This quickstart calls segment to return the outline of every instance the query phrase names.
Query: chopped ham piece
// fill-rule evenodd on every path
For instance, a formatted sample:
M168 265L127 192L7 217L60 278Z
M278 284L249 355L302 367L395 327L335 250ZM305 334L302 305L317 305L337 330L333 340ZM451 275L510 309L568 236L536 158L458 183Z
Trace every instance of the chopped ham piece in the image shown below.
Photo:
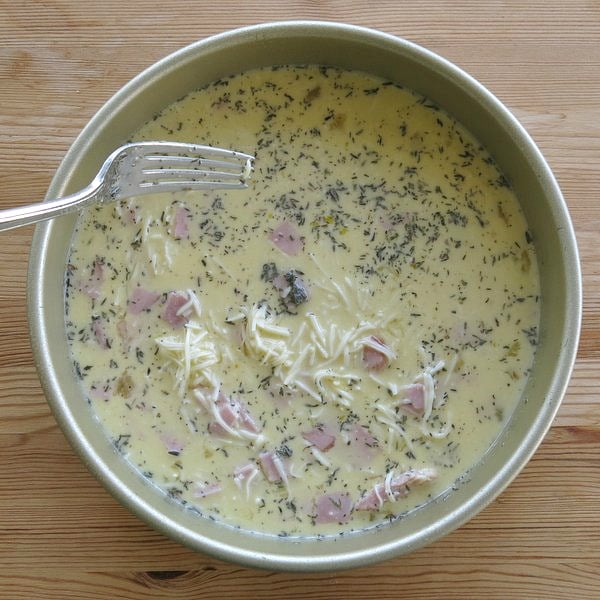
M319 524L330 523L348 523L352 509L352 501L349 494L337 492L321 496L316 500L315 505L316 514L315 518L315 522Z
M247 408L237 397L227 397L222 393L220 393L215 405L217 416L217 420L210 423L208 428L210 433L218 435L225 435L229 433L238 431L245 432L252 434L259 434L260 428L252 417Z
M376 452L378 451L378 441L370 432L367 428L357 423L351 431L350 442L362 447L367 451Z
M190 212L186 207L178 206L175 211L172 224L170 231L171 235L176 239L183 239L189 237L188 223L190 218Z
M376 484L373 489L365 493L354 506L355 510L379 510L383 505L387 501L395 502L398 498L406 496L409 493L411 485L418 485L426 483L434 479L436 475L434 471L430 469L423 469L421 470L410 470L395 476L391 472L386 476L385 480Z
M102 383L98 382L92 383L90 387L90 396L96 399L107 400L111 397L112 393L111 385L109 381L107 381Z
M182 442L174 436L166 434L161 435L161 440L165 446L168 453L176 456L180 454L184 446Z
M357 467L368 466L381 451L377 440L366 427L358 423L356 423L351 426L342 430L342 434L345 444L345 453L348 464Z
M234 404L226 400L222 400L217 403L219 407L219 413L221 418L228 426L233 427L238 426L238 412Z
M220 407L223 407L223 410L231 415L229 421L227 421L228 425L240 427L254 433L258 433L260 429L250 414L246 406L237 398L233 397L227 398L221 393L218 403Z
M234 469L234 479L241 481L245 480L257 472L257 466L253 463L248 463Z
M167 301L165 307L162 317L174 328L179 328L184 326L189 320L189 314L182 314L181 310L185 305L189 303L189 298L187 294L183 292L170 292L167 297Z
M399 405L400 408L406 412L414 416L423 416L425 407L425 390L424 385L420 383L417 383L406 386L403 390L403 397Z
M130 207L126 210L125 217L125 224L137 224L140 220L139 212L137 211L136 207Z
M284 221L270 233L269 238L279 250L288 255L293 256L297 255L304 248L304 242L297 229L293 224Z
M128 311L133 314L140 314L141 312L149 310L153 304L157 302L160 297L159 293L145 289L138 285L134 290L128 302Z
M116 205L116 209L124 225L130 225L137 224L140 220L140 216L138 208L135 204L132 199L128 200L129 201L119 203Z
M277 482L282 481L287 482L287 474L285 465L282 459L273 451L265 451L259 454L259 459L260 465L266 477L269 482Z
M383 340L380 338L375 336L371 336L368 339L368 344L364 344L362 358L364 367L368 370L377 372L381 371L387 367L389 363L389 357L390 351Z
M108 338L104 327L104 323L102 319L98 318L93 318L92 323L92 330L95 338L97 342L100 347L105 349L110 348L110 342Z
M318 425L313 430L303 433L302 432L302 437L312 445L321 451L326 451L332 448L335 444L336 438L324 425Z
M271 280L274 286L283 298L289 293L290 286L286 279L284 275L280 273Z
M228 432L227 431L224 427L217 422L213 421L208 424L208 432L211 434L219 436L226 436Z
M212 495L222 492L222 486L218 483L210 483L212 484L197 485L193 492L194 497L199 498L205 498Z
M104 280L105 270L104 262L100 259L96 259L93 264L91 272L88 280L79 284L79 289L89 297L93 299L98 299L101 294L101 287Z
M124 347L127 348L137 339L140 334L140 328L136 321L135 317L131 319L124 318L118 321L116 326L119 337Z

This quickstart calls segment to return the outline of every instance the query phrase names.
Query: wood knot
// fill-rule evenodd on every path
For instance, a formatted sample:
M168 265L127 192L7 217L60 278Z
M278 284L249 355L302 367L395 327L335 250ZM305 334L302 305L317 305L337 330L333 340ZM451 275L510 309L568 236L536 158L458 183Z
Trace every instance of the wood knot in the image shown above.
M157 571L146 571L147 576L152 579L163 580L168 580L177 578L185 575L189 571L179 570L161 570Z

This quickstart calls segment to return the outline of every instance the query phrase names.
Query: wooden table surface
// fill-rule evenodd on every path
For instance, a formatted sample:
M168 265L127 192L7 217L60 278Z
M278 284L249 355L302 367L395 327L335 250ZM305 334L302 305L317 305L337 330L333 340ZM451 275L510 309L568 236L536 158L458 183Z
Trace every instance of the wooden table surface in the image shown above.
M266 21L305 18L344 21L381 29L426 46L461 66L493 91L525 125L547 158L565 194L576 229L582 258L585 290L582 340L571 384L553 427L530 463L507 490L476 518L445 538L413 554L357 570L325 574L290 574L249 570L189 551L155 532L119 505L94 479L75 456L52 417L38 383L29 342L26 314L26 270L33 227L0 234L0 597L14 599L53 598L336 598L600 598L600 403L598 396L600 353L600 127L600 0L466 1L321 0L161 1L0 0L0 208L43 198L52 175L72 141L91 116L114 92L146 66L188 43L234 27Z

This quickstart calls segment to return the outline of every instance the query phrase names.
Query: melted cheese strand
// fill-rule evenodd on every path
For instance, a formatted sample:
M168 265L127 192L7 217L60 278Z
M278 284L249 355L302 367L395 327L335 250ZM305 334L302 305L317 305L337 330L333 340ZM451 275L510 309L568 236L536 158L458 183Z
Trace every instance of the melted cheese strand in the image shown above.
M390 470L386 475L384 482L384 487L388 500L395 502L397 500L391 486L391 483L393 475L393 470Z

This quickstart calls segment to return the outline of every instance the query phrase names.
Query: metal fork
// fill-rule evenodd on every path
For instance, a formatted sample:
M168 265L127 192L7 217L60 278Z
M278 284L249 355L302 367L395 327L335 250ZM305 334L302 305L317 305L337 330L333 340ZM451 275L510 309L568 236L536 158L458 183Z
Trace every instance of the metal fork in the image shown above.
M49 219L75 211L95 203L106 203L144 194L192 190L245 188L253 169L254 157L240 152L194 144L158 141L125 144L111 153L92 182L79 192L57 199L0 211L0 231L11 229Z

